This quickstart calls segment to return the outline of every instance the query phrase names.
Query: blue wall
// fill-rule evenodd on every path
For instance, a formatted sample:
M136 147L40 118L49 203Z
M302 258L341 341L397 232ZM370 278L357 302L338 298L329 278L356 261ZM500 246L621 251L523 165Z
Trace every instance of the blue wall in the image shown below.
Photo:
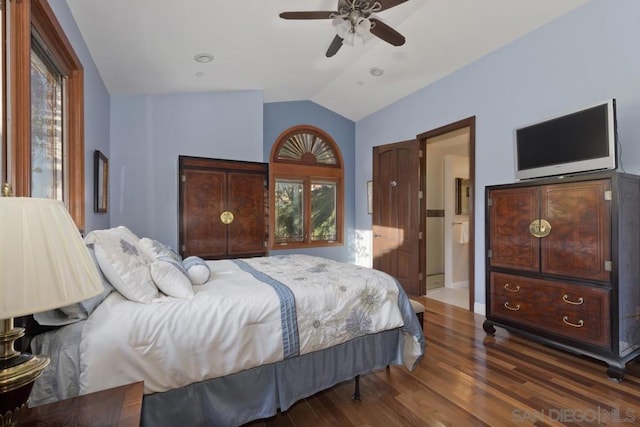
M484 189L486 185L514 182L513 130L520 125L585 107L612 97L617 99L619 139L623 155L622 164L627 172L640 173L640 56L637 49L640 36L640 3L634 0L592 1L447 77L358 122L356 126L356 226L362 242L370 242L371 217L365 213L364 182L371 177L371 150L373 146L413 138L418 134L470 116L476 116L475 237L475 291L476 311L484 312L485 291Z
M109 111L110 97L107 91L67 4L65 0L49 0L50 5L84 68L84 101L85 129L84 133L85 149L85 232L109 227L109 214L100 214L94 213L93 160L94 151L99 150L109 157L110 153L110 139L109 130L110 116Z
M309 101L270 103L264 104L264 160L269 161L271 149L280 134L288 128L298 125L310 125L320 128L331 136L340 148L344 163L344 174L345 196L344 204L345 212L344 230L345 234L345 244L340 246L302 250L274 250L271 254L298 253L305 253L350 262L355 261L354 248L355 224L355 180L355 123L327 109Z
M111 143L112 155L110 163L111 204L110 215L112 226L125 225L141 237L148 236L177 248L178 240L178 156L183 155L249 161L262 161L262 92L257 91L230 92L144 96L113 96L111 103Z

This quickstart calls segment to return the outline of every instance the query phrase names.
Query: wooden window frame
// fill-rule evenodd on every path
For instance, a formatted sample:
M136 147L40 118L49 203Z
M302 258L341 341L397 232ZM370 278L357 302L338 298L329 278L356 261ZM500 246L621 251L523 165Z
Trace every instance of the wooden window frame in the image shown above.
M8 61L10 69L9 92L10 115L12 119L10 125L10 171L8 178L15 196L29 197L31 193L31 129L30 74L31 34L34 29L46 45L48 52L54 59L65 79L66 110L63 118L65 135L65 158L63 175L66 179L65 188L65 203L78 228L82 231L85 225L84 140L84 74L82 65L50 6L46 0L12 1L9 9L10 31L8 38L10 49Z
M286 130L279 135L271 150L270 159L269 176L271 193L269 198L270 210L270 230L275 230L275 199L276 180L299 180L304 182L304 203L303 207L304 213L304 240L300 242L290 242L276 243L275 238L275 232L270 232L269 245L271 250L338 246L343 245L344 239L344 176L343 161L340 149L332 138L325 132L318 128L308 125L299 125ZM310 189L311 183L319 181L331 182L336 184L336 241L311 241L311 206ZM282 145L286 142L288 138L297 133L311 133L320 136L326 143L330 145L335 157L336 164L310 164L303 161L297 162L289 160L278 160L277 155Z

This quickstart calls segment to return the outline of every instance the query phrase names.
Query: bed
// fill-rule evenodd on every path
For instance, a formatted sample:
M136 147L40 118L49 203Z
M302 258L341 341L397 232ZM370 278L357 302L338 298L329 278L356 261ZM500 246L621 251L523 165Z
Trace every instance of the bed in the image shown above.
M48 355L52 362L33 387L30 400L32 406L138 381L144 381L142 426L203 425L234 426L275 415L278 410L285 411L295 402L341 382L393 364L413 370L424 355L425 342L421 327L406 295L394 278L376 270L308 255L293 255L210 261L190 258L183 260L171 248L150 239L140 239L124 227L90 232L85 241L103 276L105 291L93 300L34 316L38 322L54 328L31 339L31 352Z

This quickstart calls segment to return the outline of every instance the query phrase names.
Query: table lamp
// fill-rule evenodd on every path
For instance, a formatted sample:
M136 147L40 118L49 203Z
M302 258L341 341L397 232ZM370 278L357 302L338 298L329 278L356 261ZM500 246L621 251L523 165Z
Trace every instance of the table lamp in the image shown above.
M49 363L49 357L22 353L14 350L14 342L24 335L24 328L14 327L13 318L61 307L95 296L103 290L101 278L76 226L62 202L49 199L14 197L0 197L0 426L10 426L16 422L20 414L27 406L28 397L34 382Z

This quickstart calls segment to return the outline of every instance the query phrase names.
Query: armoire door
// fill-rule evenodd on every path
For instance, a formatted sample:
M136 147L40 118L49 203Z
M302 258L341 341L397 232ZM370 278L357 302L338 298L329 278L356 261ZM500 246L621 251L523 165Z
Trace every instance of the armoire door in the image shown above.
M540 267L539 239L533 236L529 231L530 224L539 219L539 190L535 187L519 187L514 188L495 190L490 191L487 201L488 205L489 237L489 246L491 250L488 260L490 266L538 272Z
M216 170L194 169L184 169L182 173L181 186L181 252L184 257L195 255L208 259L225 256L227 252L227 227L220 219L220 214L226 210L226 197L214 196L226 194L227 181L225 172Z
M611 217L611 181L607 179L541 186L541 217L550 223L551 229L549 235L541 239L541 271L550 274L607 282L611 280Z
M265 212L267 208L266 179L264 175L252 173L229 172L227 176L227 204L226 209L234 215L234 220L228 226L228 247L227 251L229 256L241 256L245 254L260 253L266 250L267 235L266 230Z

